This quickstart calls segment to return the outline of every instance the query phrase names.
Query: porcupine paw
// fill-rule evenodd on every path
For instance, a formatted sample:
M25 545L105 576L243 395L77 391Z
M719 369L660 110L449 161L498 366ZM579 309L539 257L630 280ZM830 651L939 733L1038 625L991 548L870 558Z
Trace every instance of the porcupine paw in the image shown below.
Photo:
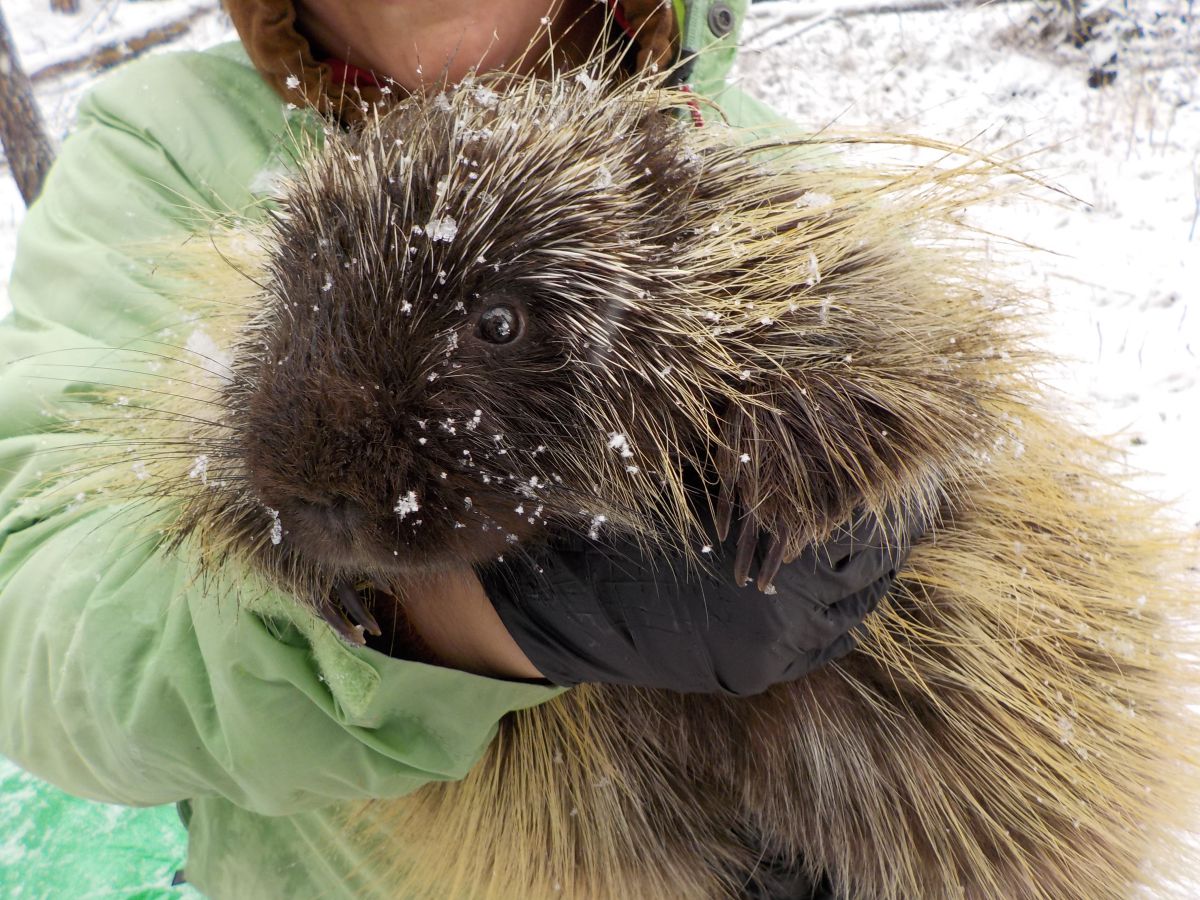
M691 494L691 507L699 519L703 532L734 554L734 581L743 586L754 578L759 590L771 593L773 581L785 559L785 549L790 535L768 531L750 509L740 505L736 481L727 475L730 470L726 453L718 453L718 474L708 470L703 477L690 466L685 472L684 480ZM737 535L730 541L736 519Z
M806 512L780 508L775 491L764 490L763 485L797 480L790 466L778 458L777 447L784 445L764 425L764 420L755 420L743 410L732 409L725 412L720 441L714 451L715 477L714 527L716 539L723 544L734 534L734 576L737 584L747 584L753 577L759 590L769 593L781 566L794 560L815 533L825 525L833 525L841 519L836 510L811 509Z

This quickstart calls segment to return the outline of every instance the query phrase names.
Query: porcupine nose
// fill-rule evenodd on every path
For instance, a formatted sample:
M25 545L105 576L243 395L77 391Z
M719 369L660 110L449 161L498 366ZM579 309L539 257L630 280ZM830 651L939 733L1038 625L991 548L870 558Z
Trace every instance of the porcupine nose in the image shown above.
M355 501L345 497L330 497L317 500L296 500L294 504L294 512L301 517L304 522L315 529L340 532L352 531L364 522L367 512Z

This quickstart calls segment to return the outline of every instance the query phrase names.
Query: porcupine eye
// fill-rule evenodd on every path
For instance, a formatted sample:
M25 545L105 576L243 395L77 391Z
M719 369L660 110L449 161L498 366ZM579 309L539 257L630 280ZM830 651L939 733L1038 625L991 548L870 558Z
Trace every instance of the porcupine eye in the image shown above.
M510 306L504 305L496 305L487 309L480 315L478 323L478 332L481 339L494 344L505 344L515 340L519 336L521 328L521 318L517 310Z

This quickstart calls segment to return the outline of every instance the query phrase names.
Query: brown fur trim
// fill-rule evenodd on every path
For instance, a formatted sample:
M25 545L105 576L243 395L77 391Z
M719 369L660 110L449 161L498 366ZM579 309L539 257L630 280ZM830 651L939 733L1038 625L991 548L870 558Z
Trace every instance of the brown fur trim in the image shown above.
M378 104L384 97L379 88L370 84L343 90L342 85L333 85L330 66L314 58L310 42L295 28L296 10L292 0L224 0L225 7L254 65L267 81L285 100L302 105L307 104L350 125L362 119L362 104ZM294 76L300 83L290 88L288 82Z
M620 5L623 11L630 30L634 34L638 46L637 65L639 70L644 70L652 63L664 68L675 58L678 47L679 25L676 21L673 5L667 0L625 0Z

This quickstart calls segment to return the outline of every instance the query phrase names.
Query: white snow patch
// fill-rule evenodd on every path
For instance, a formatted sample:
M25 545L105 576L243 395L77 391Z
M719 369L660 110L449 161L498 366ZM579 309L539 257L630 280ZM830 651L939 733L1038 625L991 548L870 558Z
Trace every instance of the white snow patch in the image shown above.
M622 458L630 458L634 455L627 438L624 434L614 432L609 435L608 444L608 448L617 451Z
M279 512L271 508L265 509L271 517L272 523L269 535L270 540L273 545L279 545L282 540L283 530Z
M825 193L810 191L802 195L796 200L795 205L800 208L809 208L831 206L835 203L832 195Z
M496 107L499 101L499 95L493 90L485 86L478 86L472 93L472 98L481 106L486 109L492 109Z
M432 217L424 228L431 241L452 242L458 232L458 224L452 216Z
M420 507L415 491L411 490L399 498L394 510L397 514L398 518L403 519L409 514L417 512Z
M200 357L199 365L209 373L215 376L223 382L228 382L232 376L233 356L229 350L218 345L214 339L202 328L197 328L187 338L184 347L190 353Z
M583 88L586 93L594 93L603 83L602 79L595 78L588 72L581 70L575 74L575 79Z
M814 252L809 251L808 256L808 275L806 283L809 287L817 286L821 279L821 275L818 260Z
M602 514L598 514L592 517L588 530L588 536L590 540L598 540L601 527L607 521L607 517Z
M191 468L188 473L188 479L198 479L203 484L207 484L207 477L209 462L209 456L202 454L196 457Z

